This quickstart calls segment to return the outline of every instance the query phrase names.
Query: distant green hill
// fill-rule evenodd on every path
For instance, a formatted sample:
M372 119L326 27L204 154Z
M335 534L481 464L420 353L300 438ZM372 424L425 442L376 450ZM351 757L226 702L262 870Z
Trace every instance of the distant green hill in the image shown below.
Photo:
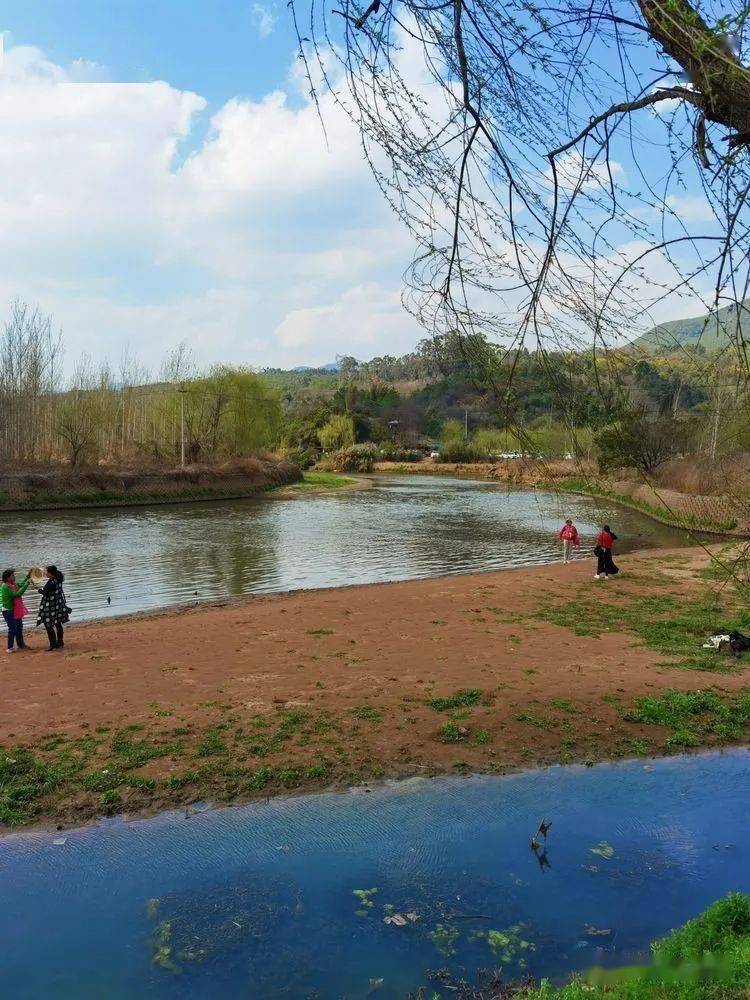
M671 321L655 326L640 338L633 342L632 346L654 353L669 353L684 347L695 347L699 345L709 352L725 348L731 340L736 342L738 326L738 307L734 303L712 313L693 318ZM743 337L750 340L750 300L745 300L739 316L739 324Z

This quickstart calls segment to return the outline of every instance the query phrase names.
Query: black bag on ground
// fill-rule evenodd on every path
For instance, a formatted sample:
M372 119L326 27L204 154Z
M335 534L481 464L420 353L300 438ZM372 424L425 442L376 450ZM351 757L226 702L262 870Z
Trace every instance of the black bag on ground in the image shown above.
M728 655L738 656L742 653L750 650L750 638L737 630L730 632L728 641L721 642L718 648L719 652Z

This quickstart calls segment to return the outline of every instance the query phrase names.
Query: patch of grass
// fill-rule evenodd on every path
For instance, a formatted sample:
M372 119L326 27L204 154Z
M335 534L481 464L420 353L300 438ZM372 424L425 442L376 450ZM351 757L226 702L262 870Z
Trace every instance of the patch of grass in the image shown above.
M462 707L474 707L479 703L483 695L482 689L461 689L453 695L445 698L436 698L428 701L428 705L436 711L441 712Z
M114 756L118 758L128 767L139 767L151 760L160 758L173 753L178 753L182 751L182 743L166 744L160 744L144 739L134 739L125 734L132 730L129 726L118 732L113 739L111 745L111 750Z
M750 726L750 689L745 688L735 694L724 694L714 690L680 691L669 689L656 696L647 696L636 699L634 708L624 714L626 721L665 727L670 731L666 741L666 746L693 747L711 743L735 742L745 736Z
M258 790L267 786L273 779L273 771L268 767L263 767L254 772L249 781L249 787L252 789Z
M578 710L573 705L569 699L560 697L551 699L550 705L555 708L566 713L572 714L576 714Z
M382 712L378 709L368 705L362 705L349 710L351 715L360 720L368 721L373 723L377 723L381 722L383 717Z
M198 775L194 772L188 771L180 775L171 775L163 780L164 787L175 790L185 787L187 785L192 784L198 781Z
M78 759L61 762L45 761L28 749L20 748L8 749L0 748L0 822L10 825L18 825L26 822L39 812L42 799L47 795L62 788L78 774L83 764Z
M209 728L196 746L195 755L198 757L204 757L216 755L226 752L227 747L225 742L218 727Z
M334 635L334 630L327 628L321 628L317 629L307 630L307 635L318 636L323 636Z
M295 488L301 487L311 489L333 489L347 487L357 482L352 478L328 472L315 470L303 472L303 479L301 484L297 484Z
M106 789L100 796L100 805L107 810L111 810L115 809L120 805L121 801L119 793L114 789Z
M468 732L466 728L461 726L456 722L451 720L445 723L440 730L440 741L444 743L456 743L464 741L466 739Z
M554 988L547 980L537 987L519 987L516 991L503 995L521 1000L733 1000L747 996L750 989L750 897L736 892L714 903L701 914L651 946L653 961L651 965L604 971L600 969L575 977L566 985Z
M149 702L149 706L154 710L154 714L158 717L169 717L173 714L171 710L160 707L154 699Z
M532 617L568 628L579 636L599 637L606 632L629 632L638 638L641 644L670 658L665 665L687 669L714 672L729 672L737 667L733 660L701 648L707 636L718 630L750 630L750 613L718 602L715 595L708 592L692 598L679 594L657 594L635 595L618 589L616 604L593 599L589 590L581 592L576 599L558 605L541 607Z
M125 780L125 773L117 768L109 767L84 775L82 783L84 788L91 791L102 792L113 791L123 784Z
M516 721L528 723L536 728L548 730L552 730L560 726L560 722L556 718L537 716L527 712L521 712L514 717Z
M474 740L477 745L483 745L487 744L490 740L490 732L484 729L479 729L475 735Z

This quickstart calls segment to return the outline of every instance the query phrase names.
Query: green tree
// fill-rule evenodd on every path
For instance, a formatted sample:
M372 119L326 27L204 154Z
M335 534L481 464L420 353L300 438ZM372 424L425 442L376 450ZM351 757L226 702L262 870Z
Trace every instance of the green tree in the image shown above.
M355 435L354 422L351 416L334 413L318 433L319 440L323 448L328 451L338 450L353 445L355 441Z
M458 442L464 441L465 435L465 425L456 419L447 419L442 425L440 436L441 447Z
M670 417L648 417L642 412L632 412L625 415L616 423L602 429L595 435L595 442L599 450L599 466L602 473L628 467L637 469L648 475L652 473L668 459L680 453L685 446L689 429L687 424Z

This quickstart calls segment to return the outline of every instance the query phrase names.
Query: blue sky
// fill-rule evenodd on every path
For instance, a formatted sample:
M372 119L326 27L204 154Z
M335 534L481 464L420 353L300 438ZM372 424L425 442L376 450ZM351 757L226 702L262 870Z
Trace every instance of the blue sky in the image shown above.
M80 58L103 64L111 80L138 82L166 80L179 89L197 91L215 107L234 96L258 98L282 81L296 47L290 18L285 3L255 4L242 0L159 0L155 3L142 0L23 0L19 2L0 2L0 21L11 44L39 46L53 62L64 65ZM275 21L272 31L264 37L259 36L257 7L263 7Z
M262 366L324 363L347 351L363 357L411 350L422 332L400 305L401 275L411 255L411 242L383 201L362 159L356 131L331 102L326 109L328 146L299 74L294 34L286 5L245 0L159 0L158 4L132 0L2 0L0 9L5 55L0 84L0 307L19 296L51 314L64 332L68 369L82 352L117 363L124 350L136 353L153 373L169 349L186 340L202 365L224 362Z
M0 318L10 301L19 296L52 315L64 333L69 369L81 352L116 364L125 350L135 353L154 374L166 352L184 340L202 365L220 362L266 366L326 363L342 352L362 358L409 352L424 333L401 306L402 275L414 252L413 243L384 201L362 158L358 134L328 94L321 97L327 144L300 70L287 4L247 0L0 0L0 24L6 52L0 79ZM689 186L673 203L683 217L705 218L707 205ZM646 112L638 125L642 163L648 163L656 121ZM617 177L638 180L629 145L617 148ZM655 319L701 312L700 305L664 301ZM626 253L636 253L621 226ZM653 162L663 171L662 153Z

